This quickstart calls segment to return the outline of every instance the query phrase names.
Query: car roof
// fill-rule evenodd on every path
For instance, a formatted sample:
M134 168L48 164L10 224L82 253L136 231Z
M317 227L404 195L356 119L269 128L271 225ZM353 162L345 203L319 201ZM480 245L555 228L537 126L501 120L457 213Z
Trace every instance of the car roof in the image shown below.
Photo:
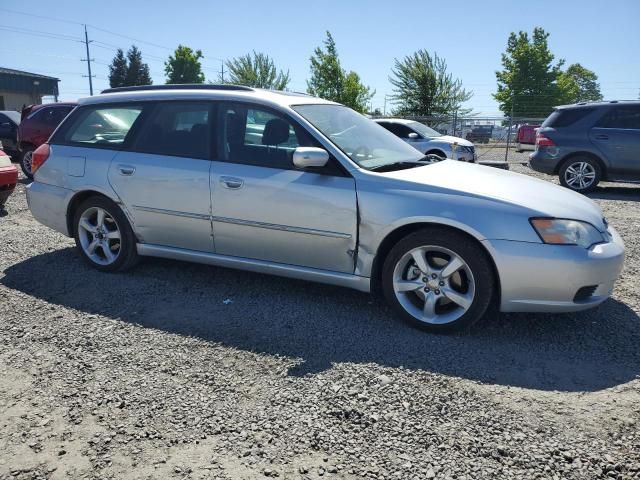
M6 116L12 121L16 124L19 124L21 120L21 116L19 112L11 110L2 110L0 113L4 114Z
M584 108L607 106L619 104L636 106L640 106L640 100L612 100L610 101L584 102L580 102L575 104L560 105L553 108L559 110L565 109Z
M87 105L103 103L173 100L216 100L239 101L250 101L266 105L286 107L294 105L313 104L328 104L337 105L337 103L325 100L305 94L299 93L226 85L177 85L138 87L127 87L119 89L109 89L98 95L78 100L80 105Z

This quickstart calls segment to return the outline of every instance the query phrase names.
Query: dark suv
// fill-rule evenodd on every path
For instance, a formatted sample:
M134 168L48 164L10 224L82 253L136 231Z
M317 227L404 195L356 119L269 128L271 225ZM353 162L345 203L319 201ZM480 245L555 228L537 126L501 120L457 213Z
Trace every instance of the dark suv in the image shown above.
M611 101L609 102L587 103L557 107L542 125L537 134L535 151L530 155L529 166L534 170L552 175L558 175L563 186L579 192L589 192L601 181L640 182L640 101Z

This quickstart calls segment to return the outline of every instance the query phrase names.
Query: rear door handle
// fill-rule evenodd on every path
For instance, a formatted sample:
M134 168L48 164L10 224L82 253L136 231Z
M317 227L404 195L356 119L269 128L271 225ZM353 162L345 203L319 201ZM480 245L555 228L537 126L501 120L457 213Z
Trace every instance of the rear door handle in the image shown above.
M243 185L243 180L239 178L234 177L222 176L221 178L220 176L220 181L226 188L233 189L240 189Z
M609 138L609 136L605 134L599 134L594 137L597 139L604 140L608 140Z
M130 176L134 174L135 172L135 168L134 166L126 165L118 165L118 168L121 175Z

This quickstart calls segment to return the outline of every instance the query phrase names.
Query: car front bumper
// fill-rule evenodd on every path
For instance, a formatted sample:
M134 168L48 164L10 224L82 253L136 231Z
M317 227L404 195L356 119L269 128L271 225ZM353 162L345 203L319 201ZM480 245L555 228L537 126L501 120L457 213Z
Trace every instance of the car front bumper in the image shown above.
M500 278L501 292L500 310L504 312L567 312L584 310L598 305L609 297L622 270L624 259L624 243L616 231L610 226L611 242L595 245L588 249L576 246L543 244L502 240L487 240L483 242L492 255ZM577 296L578 292L587 287L589 294L585 296Z

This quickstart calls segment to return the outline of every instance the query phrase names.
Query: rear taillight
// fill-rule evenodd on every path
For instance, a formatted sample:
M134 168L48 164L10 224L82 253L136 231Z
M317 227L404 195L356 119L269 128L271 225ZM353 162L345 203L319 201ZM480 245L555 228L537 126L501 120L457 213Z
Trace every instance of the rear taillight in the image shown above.
M50 149L49 144L45 143L40 146L33 152L31 165L32 173L35 173L45 162L49 157L50 153Z
M551 147L555 146L555 144L551 139L540 133L539 132L536 136L536 146L541 147Z

